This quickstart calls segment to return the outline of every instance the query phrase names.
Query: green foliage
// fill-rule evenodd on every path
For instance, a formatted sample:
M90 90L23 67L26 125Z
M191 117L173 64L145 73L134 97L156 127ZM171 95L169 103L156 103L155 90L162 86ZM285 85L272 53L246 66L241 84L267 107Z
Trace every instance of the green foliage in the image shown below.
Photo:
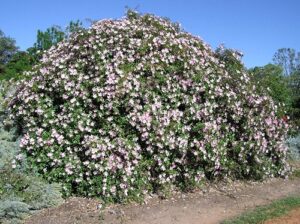
M300 127L300 52L298 52L294 49L290 48L280 48L282 49L278 49L273 58L274 63L279 66L283 69L283 73L286 78L288 85L289 93L289 97L286 99L290 99L291 105L288 109L288 113L291 117L291 121L296 129ZM283 93L282 97L286 96Z
M293 72L288 78L289 78L289 86L291 90L292 94L292 100L291 113L291 117L296 127L300 128L300 68L299 68Z
M1 73L0 80L6 79L4 80L8 80L13 78L16 79L18 79L24 76L21 75L26 71L29 71L36 62L36 59L29 53L25 51L19 51L12 56L11 60L7 63L5 67L5 70L2 75Z

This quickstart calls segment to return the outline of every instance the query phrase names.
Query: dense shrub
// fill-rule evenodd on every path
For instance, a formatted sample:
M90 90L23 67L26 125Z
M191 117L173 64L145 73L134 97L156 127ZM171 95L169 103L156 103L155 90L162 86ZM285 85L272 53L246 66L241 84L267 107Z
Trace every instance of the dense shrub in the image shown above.
M59 181L63 183L65 192L91 196L96 195L109 200L119 200L143 195L147 192L174 187L188 188L196 185L207 179L227 177L240 178L260 178L286 175L289 169L286 163L286 148L283 143L288 127L287 123L276 116L277 108L269 96L258 95L255 87L244 69L233 69L222 57L222 51L215 53L201 39L181 30L179 26L167 20L150 15L142 15L129 11L127 17L119 20L103 20L96 23L88 30L79 32L46 52L39 65L28 75L28 79L20 82L19 87L10 104L13 117L23 127L24 135L20 144L31 165L51 181ZM231 59L236 57L233 51Z
M6 108L4 103L4 99L7 94L14 92L14 86L12 82L1 81L0 84L0 223L13 223L13 224L21 222L22 218L36 210L48 207L62 203L63 201L61 193L61 186L57 184L49 184L35 173L28 169L25 158L22 159L22 163L19 163L18 168L14 168L16 165L15 158L20 158L20 152L18 134L17 129L10 125L13 124L6 119Z

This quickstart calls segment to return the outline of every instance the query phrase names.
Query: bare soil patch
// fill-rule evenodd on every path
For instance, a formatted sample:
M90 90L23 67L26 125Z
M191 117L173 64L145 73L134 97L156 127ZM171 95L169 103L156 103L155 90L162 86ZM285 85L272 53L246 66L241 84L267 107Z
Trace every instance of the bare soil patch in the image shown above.
M100 201L94 199L78 198L69 198L62 206L46 209L28 218L24 223L29 224L97 224L101 223L112 224L203 224L219 223L225 219L230 218L257 206L267 204L274 200L293 195L300 195L300 178L288 179L290 180L278 179L272 179L265 182L254 182L248 183L238 182L206 186L203 190L185 194L179 193L168 199L163 200L155 196L149 198L142 204L138 204L116 205L108 207L103 210L99 208Z

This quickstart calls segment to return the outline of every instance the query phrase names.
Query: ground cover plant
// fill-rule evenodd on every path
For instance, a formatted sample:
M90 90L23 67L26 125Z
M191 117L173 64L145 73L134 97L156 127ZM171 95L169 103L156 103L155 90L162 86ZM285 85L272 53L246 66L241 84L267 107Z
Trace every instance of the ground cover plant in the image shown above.
M289 158L292 160L296 160L296 161L298 160L299 162L300 158L300 135L298 134L299 135L291 136L286 140L286 143L289 149Z
M61 204L63 200L61 193L61 187L57 184L49 184L35 173L28 169L25 158L21 162L16 169L15 157L19 158L19 137L18 132L15 127L11 126L12 123L7 120L6 108L4 100L8 94L14 91L14 87L13 83L2 81L0 84L0 223L20 223L21 219L31 214L35 211L52 206Z
M129 10L127 16L118 20L104 20L94 23L90 29L78 31L67 40L60 42L45 53L40 63L27 73L27 78L20 82L16 92L9 102L11 117L22 130L23 136L20 142L21 151L26 154L28 163L50 181L62 182L65 195L72 194L91 196L99 196L108 201L121 201L125 199L140 198L145 194L155 191L168 191L174 188L189 189L198 185L203 181L218 178L248 178L259 179L272 176L285 176L290 171L285 157L287 149L284 143L288 128L287 120L278 116L279 111L270 96L257 94L257 88L239 60L239 53L221 48L215 52L199 38L182 30L179 25L162 18L147 14L141 15Z

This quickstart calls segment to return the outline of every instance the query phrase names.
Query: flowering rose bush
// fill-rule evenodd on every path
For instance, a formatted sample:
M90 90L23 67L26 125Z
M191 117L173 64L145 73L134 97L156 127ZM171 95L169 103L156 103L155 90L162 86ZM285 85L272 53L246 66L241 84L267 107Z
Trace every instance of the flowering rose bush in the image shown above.
M288 126L284 121L276 116L276 107L270 97L258 95L255 86L243 68L232 69L226 60L222 60L222 50L215 53L201 39L181 30L179 26L167 20L151 15L142 15L129 11L127 17L119 20L103 20L95 23L90 29L80 31L46 52L38 66L28 73L28 78L20 83L17 91L10 103L10 110L18 124L23 124L24 135L20 144L30 163L51 181L58 181L63 183L66 192L90 196L98 195L108 200L121 200L125 198L139 197L148 192L175 187L186 188L197 185L206 179L221 177L246 178L257 178L286 175L289 169L286 162L286 148L283 144ZM237 58L233 51L232 57Z

